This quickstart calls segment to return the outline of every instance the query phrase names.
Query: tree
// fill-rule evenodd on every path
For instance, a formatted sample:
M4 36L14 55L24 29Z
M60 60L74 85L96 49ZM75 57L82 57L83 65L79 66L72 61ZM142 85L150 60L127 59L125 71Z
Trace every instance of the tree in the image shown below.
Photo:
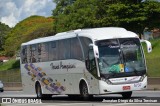
M158 2L147 0L149 1L144 2L143 6L144 4L143 8L144 6L144 10L146 14L147 18L146 25L147 27L152 29L155 28L160 28L160 2Z
M30 40L42 37L49 36L53 35L54 31L53 30L53 21L54 21L52 17L50 17L46 18L42 16L32 16L30 17L29 17L18 23L11 31L7 36L6 39L4 48L5 50L6 55L11 56L15 55L16 51L20 49L20 46L21 44Z
M53 10L53 15L56 19L54 22L54 28L56 32L58 32L76 29L81 28L105 27L115 26L118 27L123 27L127 29L135 32L141 35L142 34L145 27L152 27L150 28L156 27L160 27L160 19L160 2L152 1L146 1L142 2L142 0L77 0L71 5L65 5L65 9L64 7L62 12L57 12L60 8L61 5L59 3L61 2L58 2L57 6L55 10ZM54 14L57 13L59 14Z
M4 46L5 38L9 32L10 30L9 26L4 24L0 22L0 51L1 53L4 49L3 46ZM1 55L3 54L0 53L0 54Z
M57 9L53 11L53 17L55 17L54 25L56 30L56 32L60 32L74 29L81 28L90 28L91 26L94 27L95 11L96 13L95 9L98 7L95 7L95 3L97 2L92 2L97 0L95 0L76 0L72 5L68 5L62 10L64 11L58 14L54 14L57 10ZM58 8L59 8L58 4L57 7Z
M56 4L56 8L53 12L54 17L55 16L60 14L63 13L66 7L73 4L76 0L53 0L57 5Z

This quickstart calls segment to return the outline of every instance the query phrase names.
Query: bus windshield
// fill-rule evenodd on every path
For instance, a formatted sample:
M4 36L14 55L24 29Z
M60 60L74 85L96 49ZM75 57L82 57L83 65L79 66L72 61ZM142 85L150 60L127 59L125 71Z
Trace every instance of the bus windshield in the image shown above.
M97 45L99 50L99 58L98 60L100 72L101 75L112 74L120 74L124 76L124 74L129 73L133 75L140 73L145 71L145 63L143 54L140 42L138 38L122 38L118 39L112 39L100 41L97 41Z

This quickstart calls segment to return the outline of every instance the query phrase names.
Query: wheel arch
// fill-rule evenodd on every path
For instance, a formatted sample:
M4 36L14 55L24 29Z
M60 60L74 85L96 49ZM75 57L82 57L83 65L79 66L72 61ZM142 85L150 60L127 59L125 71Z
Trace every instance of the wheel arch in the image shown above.
M80 90L83 83L85 83L87 86L89 95L91 92L90 91L88 82L83 78L81 80L80 78L79 85L79 92L80 94Z
M40 86L43 94L43 92L42 86L40 82L40 81L36 80L38 81L35 81L35 91L36 93L36 89L39 84Z

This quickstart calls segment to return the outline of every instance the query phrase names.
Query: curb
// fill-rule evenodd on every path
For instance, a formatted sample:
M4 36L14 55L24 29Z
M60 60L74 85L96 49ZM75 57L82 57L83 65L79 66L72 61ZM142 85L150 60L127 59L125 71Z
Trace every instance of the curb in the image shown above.
M148 85L147 90L160 91L160 84L158 85Z
M23 91L23 88L21 87L4 87L4 91Z

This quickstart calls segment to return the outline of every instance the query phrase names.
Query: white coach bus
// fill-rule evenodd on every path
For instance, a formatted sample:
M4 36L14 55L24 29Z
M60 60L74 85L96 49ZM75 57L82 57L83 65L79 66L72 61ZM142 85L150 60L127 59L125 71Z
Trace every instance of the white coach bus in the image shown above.
M93 95L110 94L115 93L120 94L125 98L130 98L132 94L132 91L143 90L147 88L147 78L146 74L147 70L143 49L141 45L140 40L136 34L123 28L110 27L106 28L80 29L67 32L59 33L54 36L46 37L32 40L21 45L21 71L23 88L24 92L32 93L36 94L39 99L47 95L67 95L71 96L78 95L84 98L87 98ZM151 43L145 40L148 52L152 52Z

